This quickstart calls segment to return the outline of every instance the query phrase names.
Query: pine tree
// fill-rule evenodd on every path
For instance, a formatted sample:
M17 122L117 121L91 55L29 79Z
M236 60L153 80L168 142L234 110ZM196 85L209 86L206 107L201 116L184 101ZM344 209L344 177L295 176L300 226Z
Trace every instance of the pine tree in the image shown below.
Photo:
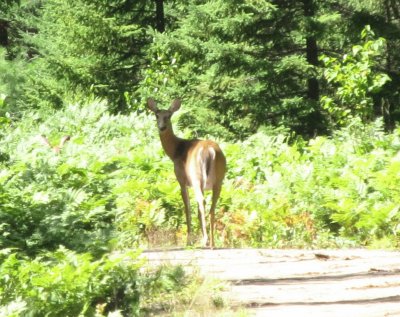
M62 0L48 0L43 5L41 18L37 25L39 33L33 40L38 47L39 55L48 64L48 68L53 70L53 74L57 80L67 79L68 85L74 90L92 91L97 96L107 98L116 109L123 110L125 106L124 93L130 90L137 80L137 73L142 64L144 50L148 42L148 38L144 27L150 23L151 11L147 1L106 1L99 0L95 1L81 0L76 1Z
M9 43L9 30L11 14L10 14L12 10L15 6L19 5L20 1L18 0L4 0L0 2L0 46L7 47Z
M324 27L327 22L318 20L321 15L326 16L325 7L316 1L306 0L301 2L242 0L230 2L220 0L208 1L191 1L178 7L175 2L167 4L166 12L168 33L155 35L155 41L150 49L154 55L159 54L172 57L178 54L178 74L175 76L181 79L175 90L187 98L197 117L203 117L206 122L218 121L231 133L242 137L255 132L262 125L285 125L305 134L312 134L316 131L325 133L323 116L319 107L319 85L317 79L318 55L317 39L324 40ZM205 115L202 109L208 109L210 116ZM191 124L189 119L185 124ZM213 116L218 119L210 120ZM197 126L198 131L203 129Z

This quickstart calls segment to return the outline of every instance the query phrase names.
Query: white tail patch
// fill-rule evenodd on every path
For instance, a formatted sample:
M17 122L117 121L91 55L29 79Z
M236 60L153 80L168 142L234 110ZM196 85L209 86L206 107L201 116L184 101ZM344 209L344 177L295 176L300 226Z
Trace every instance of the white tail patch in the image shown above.
M209 150L210 155L211 153L211 159L214 160L216 156L216 153L214 148L210 147L208 148Z
M214 148L210 147L209 150L211 158L210 159L210 163L206 185L206 189L210 190L212 190L216 180L215 167L216 169L215 164L216 152Z
M201 167L202 179L202 184L203 190L208 190L212 189L212 186L215 178L214 163L216 155L214 148L210 147L202 147L199 151L198 159Z

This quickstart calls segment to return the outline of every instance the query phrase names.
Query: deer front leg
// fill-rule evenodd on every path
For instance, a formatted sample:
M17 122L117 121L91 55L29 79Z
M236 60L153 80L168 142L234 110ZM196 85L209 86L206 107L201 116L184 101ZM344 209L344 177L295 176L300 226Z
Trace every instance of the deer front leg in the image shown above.
M185 214L186 218L187 230L187 245L191 245L192 243L192 237L191 218L191 214L190 201L187 188L185 185L181 184L180 185L181 189L181 193L184 204Z

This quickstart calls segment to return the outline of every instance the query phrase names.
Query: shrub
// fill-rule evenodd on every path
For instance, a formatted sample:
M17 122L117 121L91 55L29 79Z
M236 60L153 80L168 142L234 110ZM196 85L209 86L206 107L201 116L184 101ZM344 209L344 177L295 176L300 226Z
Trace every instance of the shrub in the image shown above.
M108 254L96 260L88 253L79 254L61 247L54 252L46 252L42 253L34 259L30 259L9 249L2 249L0 271L0 316L94 316L98 317L107 316L137 316L154 311L167 311L176 305L182 305L189 301L187 297L197 280L189 279L181 267L161 267L157 269L143 270L144 261L139 257L140 252L136 251Z
M184 245L186 230L182 217L183 205L171 162L164 154L157 136L154 119L141 112L128 115L109 115L103 102L93 101L84 106L71 105L64 110L45 115L33 111L16 125L5 124L0 131L4 140L0 145L2 156L0 179L1 226L0 245L4 248L15 247L31 255L44 250L56 250L60 244L72 250L100 255L110 249L154 245ZM331 137L317 137L307 142L282 130L261 131L246 140L230 144L219 141L227 157L228 170L217 212L217 246L304 247L309 246L367 245L388 237L396 246L399 232L397 210L399 201L397 173L398 169L397 154L400 142L398 130L388 134L383 132L381 120L367 126L356 120L351 125L338 131ZM66 133L73 137L58 156L37 141L38 134L46 134L53 143Z

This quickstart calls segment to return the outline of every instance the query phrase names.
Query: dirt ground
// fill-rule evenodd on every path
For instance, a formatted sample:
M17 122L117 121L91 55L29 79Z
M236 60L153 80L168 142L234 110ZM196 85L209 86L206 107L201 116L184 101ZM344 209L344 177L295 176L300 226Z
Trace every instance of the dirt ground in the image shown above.
M314 316L367 317L400 316L400 252L353 249L347 250L280 250L258 249L221 249L217 250L191 250L149 251L144 253L150 264L156 265L161 263L180 264L189 269L199 270L205 278L216 278L227 282L226 299L232 307L245 307L251 316L271 316L275 317L286 316Z

